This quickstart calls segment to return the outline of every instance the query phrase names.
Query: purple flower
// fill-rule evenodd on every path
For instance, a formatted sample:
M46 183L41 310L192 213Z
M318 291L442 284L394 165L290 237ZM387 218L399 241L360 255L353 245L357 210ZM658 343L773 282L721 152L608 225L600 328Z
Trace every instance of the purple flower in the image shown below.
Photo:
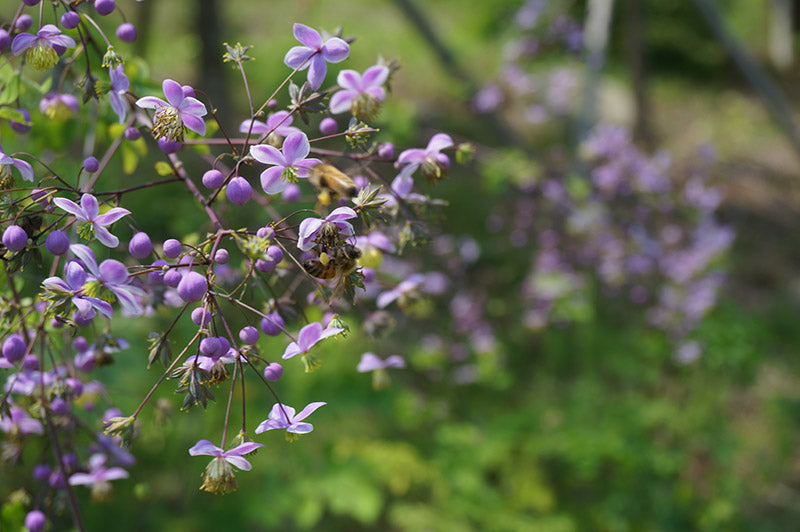
M261 181L262 187L267 194L276 194L282 192L290 182L295 182L298 177L306 178L310 169L321 162L315 158L306 159L310 151L310 144L304 132L297 132L289 135L285 140L282 147L282 152L270 145L259 145L251 147L250 154L256 161L272 166L261 173Z
M130 280L127 269L124 264L113 259L105 260L98 266L93 252L89 247L81 244L74 244L70 246L70 250L76 257L80 259L95 279L112 292L117 298L125 312L130 315L140 315L143 311L138 299L145 295L144 291L128 284Z
M34 173L30 164L23 160L16 158L14 158L0 151L0 182L7 180L11 177L11 166L15 167L25 181L33 181Z
M70 94L53 93L51 92L42 97L39 105L40 111L52 120L64 120L79 112L80 108L79 103L76 97Z
M152 96L140 98L136 103L138 107L155 109L152 131L154 138L166 138L171 141L182 142L184 137L184 126L200 135L206 135L206 126L201 117L207 114L206 106L194 97L185 96L182 86L172 79L165 79L161 85L167 101Z
M450 136L444 133L440 133L433 136L425 149L411 149L403 151L399 156L397 161L396 166L407 164L400 173L398 177L404 177L409 176L421 166L423 167L422 171L423 177L439 179L442 175L442 171L449 166L449 158L444 154L440 153L442 149L452 147L454 144Z
M44 431L42 423L28 415L24 409L15 406L10 407L10 417L0 417L0 430L11 435L44 434Z
M297 244L298 248L304 251L308 251L313 248L318 237L321 233L333 227L336 232L342 236L352 236L354 232L353 226L345 220L351 219L357 216L356 212L352 209L348 207L339 207L323 219L317 218L307 218L302 221L299 228L299 236Z
M76 473L70 476L69 481L69 485L92 485L128 477L128 472L119 467L105 468L106 456L102 454L94 454L89 461L90 473Z
M43 280L43 287L48 291L70 297L72 303L76 308L76 316L79 322L87 323L94 319L97 310L107 318L111 318L113 310L110 304L97 298L87 296L82 292L88 276L84 268L77 261L71 260L64 265L64 279L57 277L51 277Z
M243 121L240 125L239 131L246 134L249 131L256 135L270 134L270 137L275 136L284 138L293 133L298 133L302 132L298 128L291 126L294 117L287 111L278 111L268 117L266 123L255 119ZM279 147L280 142L269 142Z
M53 46L59 46L63 48L73 48L77 45L71 37L61 34L60 30L54 25L50 24L45 24L38 32L35 36L28 33L20 33L15 37L11 47L12 53L16 56L27 50L26 59L35 69L40 70L48 69L54 66L58 61L58 54Z
M83 194L81 198L81 207L70 200L63 198L55 198L53 201L57 206L75 216L77 220L88 224L92 232L102 244L110 248L118 247L119 239L108 231L105 227L131 213L127 209L116 207L111 209L104 214L99 215L99 206L96 198L89 194Z
M274 429L286 429L287 433L300 434L310 433L313 429L313 425L301 422L317 409L327 403L324 402L314 402L307 405L300 413L295 415L295 409L286 405L279 403L274 404L267 419L260 424L255 430L256 435Z
M353 115L360 120L372 120L380 110L380 102L384 101L386 94L382 86L388 78L390 71L386 66L376 65L369 68L364 72L363 76L354 70L343 70L338 74L337 83L343 89L333 95L330 102L330 113L337 114L350 110Z
M335 37L329 39L323 43L321 35L315 30L303 24L295 23L293 27L294 37L305 46L295 46L288 51L283 61L289 68L303 70L309 67L308 82L312 89L318 89L324 80L327 70L327 63L339 63L349 56L349 45L342 39Z
M125 95L129 87L129 81L124 72L121 64L114 68L109 69L111 88L109 92L110 103L112 108L119 118L119 123L124 123L127 112L127 107L125 99Z
M430 201L428 197L424 195L412 192L414 183L413 178L409 175L405 175L401 172L391 183L391 188L394 194L382 194L380 197L384 202L385 207L390 208L397 204L398 198L408 203L419 204L424 204Z
M199 440L189 451L190 456L206 455L214 457L205 470L203 475L204 479L201 489L214 493L224 494L236 490L237 485L231 464L244 471L250 471L252 466L242 455L249 454L264 445L253 442L246 442L226 451L207 440Z
M289 359L299 354L307 354L314 345L323 339L339 334L343 329L335 327L330 327L324 330L320 322L314 322L302 328L298 333L297 342L290 342L281 358L285 359Z
M405 361L400 355L391 355L385 360L383 360L373 353L369 352L363 354L356 370L360 372L365 372L378 370L392 367L401 368L405 368Z

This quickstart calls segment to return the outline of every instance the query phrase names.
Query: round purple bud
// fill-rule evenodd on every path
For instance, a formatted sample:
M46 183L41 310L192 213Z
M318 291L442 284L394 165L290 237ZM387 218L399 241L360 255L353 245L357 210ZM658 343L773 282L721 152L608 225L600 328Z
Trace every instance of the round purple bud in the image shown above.
M18 108L17 110L24 117L24 122L19 122L11 120L9 124L14 131L18 133L23 134L27 133L31 128L31 118L30 114L26 109Z
M50 405L51 411L57 415L64 415L69 413L69 406L63 398L57 397L51 401Z
M199 348L201 353L207 356L213 356L219 353L221 346L219 339L216 337L208 337L201 340Z
M37 188L32 190L30 196L31 200L37 203L43 207L47 207L49 199L48 196L48 191L44 189L39 189Z
M273 99L270 99L267 104L268 108L273 109L277 108L278 104L277 100Z
M99 168L99 164L98 160L94 157L90 156L83 161L83 168L88 172L96 172Z
M196 272L190 272L184 275L177 288L178 294L185 302L193 302L201 300L206 293L207 289L207 281L204 276Z
M124 23L117 27L116 34L117 38L124 42L130 43L136 40L137 34L136 29L134 25L130 23Z
M175 153L179 151L181 147L181 143L177 141L171 141L166 138L167 137L159 138L157 143L160 150L166 154L171 154Z
M264 377L268 380L273 382L277 381L282 377L283 371L283 367L278 363L274 362L267 365L264 370Z
M33 469L32 474L34 479L39 482L46 482L51 472L51 468L45 464L37 464Z
M387 159L392 159L394 156L394 147L392 143L387 142L380 145L378 149L378 154L380 158Z
M66 483L65 478L63 472L59 470L54 470L51 474L48 480L48 482L52 488L58 489L62 489L66 487Z
M183 275L176 269L169 269L164 275L163 280L165 284L169 286L174 288L178 286L183 277Z
M178 240L174 239L168 239L163 243L162 247L164 255L168 258L173 259L179 256L181 252L181 244Z
M47 522L46 516L41 511L37 510L32 510L26 515L25 520L25 528L30 532L39 532L44 531L46 526Z
M69 250L70 240L66 232L58 230L54 230L46 237L45 247L51 254L59 256L64 254Z
M269 336L278 336L282 331L285 326L285 323L282 317L277 313L273 312L266 315L260 322L260 330Z
M26 350L26 344L22 336L18 334L12 334L6 338L2 346L2 354L8 362L15 363L22 359Z
M338 126L336 120L330 117L326 117L320 122L319 127L320 132L324 135L331 135L337 132Z
M199 326L204 326L210 323L212 318L212 315L210 311L202 307L198 307L193 310L191 314L191 318L192 322Z
M260 335L258 331L255 327L251 326L246 326L239 331L239 338L243 344L250 345L254 345L258 340Z
M94 4L96 10L100 15L104 16L109 14L113 12L116 7L115 0L96 0Z
M73 341L71 345L73 349L79 352L85 352L88 348L88 342L85 337L81 336L77 336Z
M29 354L23 358L23 368L27 370L39 370L39 360L37 356L32 354Z
M194 88L189 85L184 85L181 87L182 91L185 98L192 97L196 97L195 93Z
M55 318L51 318L50 322L50 326L55 329L59 329L63 328L64 324L64 322L59 318L53 317Z
M270 260L259 259L255 261L255 269L263 273L270 273L274 271L276 266L276 263Z
M140 130L132 126L125 129L124 135L127 140L133 141L138 140L141 136Z
M231 347L230 343L225 337L221 336L217 337L217 338L220 344L220 349L219 347L218 355L223 355L228 352L228 351Z
M213 189L218 189L223 185L224 181L224 176L220 170L212 169L207 171L203 175L202 180L203 184L206 188Z
M289 183L281 194L283 200L289 203L294 203L300 200L301 194L301 190L299 186L294 183Z
M8 32L4 29L0 29L0 51L3 51L9 47L11 43L11 38Z
M32 17L27 14L23 14L18 17L15 25L18 30L24 31L30 28L32 24Z
M274 236L274 230L271 226L266 226L258 229L256 234L258 238L271 240Z
M280 247L274 245L268 247L266 251L267 256L277 265L279 263L283 260L284 256L283 252Z
M237 176L231 179L228 184L226 190L226 195L229 201L237 205L244 205L251 199L253 190L249 183L246 179Z
M37 5L40 1L41 0L23 0L23 3L28 6L33 6Z
M61 16L61 24L64 29L72 29L76 28L79 24L80 20L80 16L77 12L73 11L68 11Z
M137 259L143 259L150 255L153 249L151 240L145 232L138 232L130 240L128 248L130 254Z
M353 181L357 189L361 189L369 185L369 180L364 176L359 174L353 177Z
M218 249L215 253L214 262L218 264L226 264L229 260L229 252L225 249Z
M168 264L164 259L158 259L151 264L151 266L159 269L155 270L148 273L148 282L151 284L159 284L163 283L163 274L160 268Z
M9 251L15 252L24 249L27 244L28 237L24 230L19 225L10 225L5 230L2 237L2 242Z

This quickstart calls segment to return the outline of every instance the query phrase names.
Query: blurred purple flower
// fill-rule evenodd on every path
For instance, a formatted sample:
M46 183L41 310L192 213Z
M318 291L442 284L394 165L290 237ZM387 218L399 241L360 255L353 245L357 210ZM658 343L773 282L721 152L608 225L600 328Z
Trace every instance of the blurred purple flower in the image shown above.
M327 403L323 402L313 402L306 406L299 414L295 414L295 409L286 405L278 403L274 404L269 414L268 419L259 424L255 431L256 435L274 429L286 429L287 433L302 434L310 433L313 429L313 425L301 422L317 409Z
M383 360L373 353L367 352L362 354L361 359L357 367L357 371L362 372L366 372L393 367L398 368L404 368L406 364L404 359L398 355L390 355L387 359Z
M444 133L440 133L433 136L425 149L409 149L402 152L399 156L395 164L396 168L403 164L407 165L401 171L398 177L404 177L409 176L421 166L425 163L447 167L449 164L449 158L444 154L440 153L442 149L452 147L454 144L450 136Z
M10 407L10 417L0 417L0 430L11 435L43 434L44 430L41 422L29 416L25 410L15 406Z
M16 167L24 181L33 181L34 173L31 165L22 159L14 158L4 153L0 149L0 181L3 181L11 177L11 166Z
M321 323L317 322L313 322L305 326L299 331L296 342L291 342L286 348L282 358L289 359L299 354L303 354L308 353L315 344L324 339L338 334L344 330L336 327L331 327L324 329Z
M109 92L110 105L119 118L119 123L124 123L127 112L127 107L125 99L125 95L129 87L129 81L127 77L124 73L122 65L119 65L115 68L110 68L109 70L111 85L111 89Z

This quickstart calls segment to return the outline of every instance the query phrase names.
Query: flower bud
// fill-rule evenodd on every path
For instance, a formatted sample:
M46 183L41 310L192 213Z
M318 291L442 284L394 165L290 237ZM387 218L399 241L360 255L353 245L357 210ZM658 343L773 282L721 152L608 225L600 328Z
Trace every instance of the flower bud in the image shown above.
M145 232L138 232L132 237L128 247L129 252L134 258L143 259L150 255L153 249L151 240Z
M331 135L337 132L338 126L336 120L330 117L325 117L320 123L319 128L320 132L324 135Z
M2 346L2 354L8 362L15 363L22 359L26 350L26 344L22 336L18 334L12 334L6 338Z
M380 158L387 159L393 159L394 155L394 148L393 143L387 142L380 145L378 149L378 154Z
M52 400L50 404L50 408L53 413L57 415L64 415L70 412L69 406L63 398L57 397Z
M41 0L23 0L23 3L28 6L33 6L38 5Z
M225 249L218 249L214 256L214 262L218 264L226 264L229 260L229 252Z
M276 336L280 334L285 326L285 323L281 316L277 313L273 312L268 314L261 320L260 325L261 331L270 336Z
M6 49L10 47L11 42L11 38L8 32L4 29L0 29L0 51L4 51Z
M178 285L177 290L179 296L186 302L192 302L201 300L206 293L208 287L206 278L202 275L196 272L190 272L185 275Z
M68 236L65 232L58 230L54 230L46 237L45 247L51 254L59 256L65 254L69 249L70 242Z
M32 354L29 354L23 358L23 368L27 370L34 370L34 371L39 369L39 360L37 356Z
M29 112L25 109L20 108L16 110L23 115L24 122L19 122L11 120L9 124L14 131L18 133L23 134L27 133L31 128L31 117Z
M91 173L96 172L99 168L99 161L93 156L91 156L86 158L83 162L83 167L86 171Z
M208 337L201 340L199 348L201 353L207 356L213 356L217 355L221 348L220 340L216 337Z
M46 516L42 512L38 510L35 510L28 512L25 518L25 528L30 532L41 532L45 529L47 522Z
M60 20L61 22L61 26L65 29L74 29L79 25L80 21L80 16L77 12L73 11L68 11L62 15Z
M33 467L32 475L35 480L39 482L47 482L51 472L51 468L45 464L39 464Z
M266 226L258 229L256 235L258 238L271 240L274 235L274 230L271 226Z
M157 143L159 148L163 153L167 154L171 154L175 153L180 150L182 144L178 141L172 141L164 137L159 138Z
M81 336L77 336L73 341L71 345L72 349L78 352L85 352L88 348L88 342L85 337Z
M28 237L24 230L19 225L10 225L5 230L2 237L2 241L5 247L10 251L15 252L24 249L27 244Z
M254 345L258 340L260 336L258 330L254 327L250 326L246 326L239 331L239 338L243 344L250 345Z
M294 203L300 200L301 195L301 191L300 187L296 184L290 182L281 194L283 200L289 203Z
M221 171L214 169L206 171L203 175L202 180L203 184L206 188L213 189L217 189L221 187L224 182L224 176Z
M117 27L116 34L117 38L124 42L130 43L136 40L137 34L136 29L134 25L130 23L124 23Z
M138 140L141 136L140 130L132 126L125 129L124 135L127 140L133 141Z
M202 307L198 307L192 311L191 315L191 319L195 324L199 326L203 326L207 325L211 322L212 316L211 312L206 309Z
M32 17L27 14L21 14L17 19L15 27L21 31L26 31L31 27L32 23Z
M237 205L244 205L251 199L253 191L251 185L246 179L237 176L230 180L226 188L226 195L229 201Z
M282 377L283 371L283 367L278 363L274 362L267 365L264 370L264 375L266 379L272 382L278 381Z
M183 277L183 275L176 269L170 269L163 275L163 280L166 285L174 288L178 286Z
M176 258L180 255L181 251L181 244L178 240L174 239L168 239L163 243L162 248L164 255L168 258L172 259Z
M272 245L267 248L266 254L276 265L282 261L284 257L284 254L282 250L279 246Z
M270 260L257 259L254 265L255 269L263 273L270 273L274 271L276 266L276 263Z
M98 14L104 16L109 14L113 12L116 6L115 0L95 0L94 6Z

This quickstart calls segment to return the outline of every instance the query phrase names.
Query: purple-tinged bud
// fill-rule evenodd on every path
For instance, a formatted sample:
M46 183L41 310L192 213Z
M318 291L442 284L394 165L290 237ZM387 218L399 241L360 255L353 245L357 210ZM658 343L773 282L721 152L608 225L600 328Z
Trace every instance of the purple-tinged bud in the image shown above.
M69 406L65 400L59 397L57 397L51 401L50 405L51 411L57 415L64 415L68 414L70 410Z
M22 0L25 5L30 6L34 6L38 4L42 0Z
M201 353L207 356L212 356L217 355L221 348L220 340L216 337L208 337L201 340L199 348Z
M116 34L117 38L126 43L130 43L136 40L137 36L136 28L133 24L129 23L124 23L117 27Z
M12 363L15 363L22 359L26 350L26 344L22 336L18 334L12 334L6 338L2 346L2 353L6 360Z
M220 343L220 349L218 353L220 356L228 352L228 351L231 347L230 343L225 337L221 336L217 337L217 338Z
M267 365L264 370L264 377L268 380L272 382L278 381L282 377L283 371L283 367L278 363L274 362Z
M178 240L174 239L168 239L163 243L162 247L164 255L168 258L172 259L176 258L180 255L181 251L181 244Z
M218 264L226 264L229 260L229 252L225 249L218 249L215 253L214 258L214 262Z
M48 480L50 486L55 489L62 489L66 487L66 484L64 474L59 470L54 470L51 474Z
M269 336L279 336L285 327L285 323L282 317L277 313L272 312L266 315L260 322L260 330Z
M18 30L24 31L28 30L31 26L33 21L31 16L27 14L21 14L17 19L15 26Z
M237 176L231 179L228 184L226 190L226 195L229 201L237 205L244 205L251 199L253 191L251 185L246 179Z
M149 283L155 285L163 283L163 279L164 275L160 268L168 264L164 259L158 259L151 264L151 267L158 268L160 269L155 270L148 273L148 279Z
M83 162L83 167L86 171L91 173L96 172L99 168L99 161L93 156L91 156L86 158Z
M47 482L51 472L51 468L45 464L39 464L33 467L32 475L35 480L39 482Z
M359 175L354 176L353 179L354 184L358 190L362 189L369 185L369 180L364 176L359 174Z
M133 141L138 140L141 136L141 132L135 127L132 126L125 129L124 135L127 140Z
M184 275L177 288L178 295L186 302L193 302L201 300L206 293L208 287L206 278L202 275L196 272L190 272Z
M270 226L266 226L258 229L256 235L258 238L271 240L274 236L274 229Z
M364 282L372 282L375 278L375 270L371 268L366 268L366 267L361 269L361 272L364 278Z
M268 108L273 109L277 108L278 104L277 100L273 99L270 99L267 104Z
M50 326L55 329L59 329L63 328L64 324L60 319L53 317L55 318L51 318L50 322Z
M45 247L51 254L59 256L64 255L69 250L70 240L66 232L58 230L53 230L47 237L45 243Z
M10 47L11 42L11 38L8 32L4 29L0 29L0 51L3 51Z
M283 200L289 203L294 203L300 200L301 194L301 190L299 186L294 183L289 183L281 194Z
M88 348L88 342L85 337L81 336L77 336L73 341L71 345L72 349L78 352L85 352Z
M202 179L203 185L207 188L212 189L216 189L220 188L223 184L225 179L223 173L216 169L212 169L207 171L203 175Z
M45 528L47 524L47 520L45 514L38 510L32 510L26 515L25 520L25 528L30 532L42 532Z
M284 253L280 247L273 245L267 248L266 254L276 265L282 261L284 257Z
M174 288L178 286L183 277L183 275L176 269L169 269L164 275L163 280L166 285Z
M9 124L14 131L18 133L23 134L27 133L31 128L31 118L30 114L26 109L18 108L17 110L24 117L24 122L19 122L12 120L10 120Z
M19 225L10 225L5 230L2 237L2 241L5 247L10 251L15 252L24 249L27 244L28 237L24 230Z
M159 138L157 143L159 148L163 153L168 154L172 154L178 152L182 146L181 142L177 141L171 141L164 137Z
M67 385L71 389L73 397L80 397L83 393L84 387L83 383L79 380L75 378L67 378L65 381Z
M260 335L258 331L255 327L251 326L246 326L239 331L239 338L243 344L250 345L254 345L258 340Z
M43 207L48 207L49 203L48 191L44 189L40 189L36 188L31 191L30 196L31 200Z
M254 265L255 269L263 273L270 273L274 271L276 266L276 263L270 260L257 259Z
M320 132L324 135L331 135L337 132L338 126L336 120L330 117L326 117L320 122L319 127Z
M79 25L80 21L80 16L77 12L73 11L68 11L61 16L61 24L64 29L74 29Z
M193 310L191 314L191 319L196 325L200 326L204 326L210 324L212 319L212 315L210 311L202 307L198 307Z
M128 248L130 254L137 259L143 259L150 255L153 249L151 240L145 232L138 232L130 240Z
M116 6L115 0L96 0L94 4L97 13L103 16L107 15L113 12Z
M91 324L95 316L85 315L81 315L73 312L72 318L75 323L78 327L83 327L87 326Z
M29 354L23 358L23 362L22 365L25 370L34 370L34 371L39 369L39 360L37 356L32 354Z
M53 42L52 47L53 49L59 57L63 55L66 51L67 48L61 45L54 43Z
M196 97L196 96L194 88L189 85L184 85L181 87L182 91L185 98L192 97Z

